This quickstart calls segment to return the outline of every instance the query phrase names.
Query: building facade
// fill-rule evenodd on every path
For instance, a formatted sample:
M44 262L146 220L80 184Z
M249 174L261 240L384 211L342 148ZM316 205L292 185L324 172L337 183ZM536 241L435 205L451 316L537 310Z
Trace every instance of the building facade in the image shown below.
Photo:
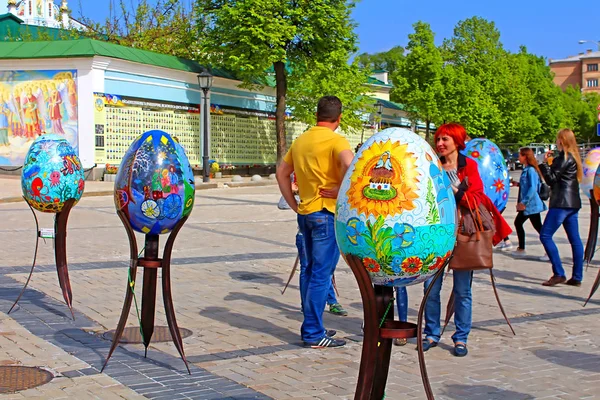
M587 50L587 51L576 56L571 56L564 59L549 60L549 65L554 75L554 82L564 90L569 86L575 87L579 86L582 92L600 92L600 51Z

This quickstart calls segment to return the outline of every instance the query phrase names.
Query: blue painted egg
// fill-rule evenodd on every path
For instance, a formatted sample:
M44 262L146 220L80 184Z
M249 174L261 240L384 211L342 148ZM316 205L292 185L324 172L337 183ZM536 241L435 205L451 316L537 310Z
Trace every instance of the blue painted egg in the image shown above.
M477 162L478 166L478 170L484 186L484 192L492 201L499 211L503 211L508 202L510 187L510 181L508 168L503 155L498 146L489 140L479 138L468 141L463 154Z
M194 204L195 186L193 174L189 161L184 150L168 133L156 129L145 133L137 138L131 145L124 156L115 179L115 204L117 209L125 212L134 230L147 234L161 234L170 232L180 219L191 213Z
M588 152L583 162L583 177L580 184L581 189L585 195L589 198L591 197L590 191L595 188L595 180L597 176L597 171L600 164L600 147L592 149Z
M343 256L353 255L361 259L374 284L400 287L422 282L435 273L452 253L456 238L456 205L450 181L434 151L426 141L408 129L400 128L389 128L379 132L365 142L356 155L344 178L339 192L336 209L336 240Z
M79 201L83 193L85 184L83 168L77 155L67 140L62 136L54 134L44 134L33 142L26 155L21 177L22 189L25 200L34 208L42 212L57 213L62 210L66 201L72 199Z

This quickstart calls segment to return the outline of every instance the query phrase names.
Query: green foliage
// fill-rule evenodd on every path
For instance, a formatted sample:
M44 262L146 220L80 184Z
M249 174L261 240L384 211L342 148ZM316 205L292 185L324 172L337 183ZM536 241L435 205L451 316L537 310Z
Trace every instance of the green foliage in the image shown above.
M112 8L112 1L110 5L109 16L103 23L84 16L80 17L81 21L90 28L83 32L71 30L82 36L127 46L190 59L198 58L198 41L199 35L195 21L193 10L189 10L177 0L139 0L135 3L131 1L120 0L116 10Z
M405 49L400 46L396 46L387 51L372 54L362 53L356 57L359 67L365 70L370 71L382 70L387 71L392 75L397 69L404 57Z
M350 14L354 6L354 1L338 0L198 0L196 8L198 23L204 33L201 48L205 63L222 66L235 72L246 86L266 85L269 77L266 71L275 70L276 100L277 158L279 163L286 150L284 116L288 100L296 118L312 123L317 98L324 94L338 95L344 102L344 123L359 129L360 119L352 114L362 111L362 100L358 99L364 92L365 75L355 64L347 65L350 55L357 50L357 40Z
M392 78L395 87L392 93L392 100L402 103L409 109L408 113L412 120L421 119L426 123L426 140L429 140L429 122L434 121L439 122L441 118L439 107L443 96L442 76L443 70L443 61L440 51L435 45L433 33L428 23L418 22L413 25L415 32L409 35L409 41L406 48L409 52L398 66L397 70L393 73Z

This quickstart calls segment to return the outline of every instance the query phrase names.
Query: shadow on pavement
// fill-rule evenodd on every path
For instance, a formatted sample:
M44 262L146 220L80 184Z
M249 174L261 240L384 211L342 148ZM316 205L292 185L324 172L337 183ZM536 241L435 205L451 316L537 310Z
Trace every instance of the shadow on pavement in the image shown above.
M579 370L583 370L596 373L600 373L600 355L580 352L576 351L554 350L538 349L531 352L538 357L552 363L559 365Z
M443 391L443 395L447 398L451 399L488 400L504 400L508 399L513 400L525 400L534 399L535 397L525 393L517 392L487 385L462 385L454 384L452 385L446 385Z

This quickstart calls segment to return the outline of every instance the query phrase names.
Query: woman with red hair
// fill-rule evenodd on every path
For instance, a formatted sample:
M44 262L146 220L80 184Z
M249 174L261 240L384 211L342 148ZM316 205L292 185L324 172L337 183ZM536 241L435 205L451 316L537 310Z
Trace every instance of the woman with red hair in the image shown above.
M435 134L436 150L442 163L443 168L449 176L457 205L475 208L482 204L492 214L496 228L494 239L494 245L510 234L511 229L488 197L484 194L483 185L476 162L464 156L459 151L465 149L465 142L467 135L464 127L456 122L440 125ZM467 339L471 329L472 309L472 297L471 288L473 271L453 270L453 291L455 299L455 312L454 316L456 331L452 338L454 342L454 356L462 357L467 355ZM443 279L437 279L425 306L425 324L423 346L424 351L436 346L440 339L441 331L440 319L441 315L440 293ZM425 291L430 286L432 279L425 282Z

